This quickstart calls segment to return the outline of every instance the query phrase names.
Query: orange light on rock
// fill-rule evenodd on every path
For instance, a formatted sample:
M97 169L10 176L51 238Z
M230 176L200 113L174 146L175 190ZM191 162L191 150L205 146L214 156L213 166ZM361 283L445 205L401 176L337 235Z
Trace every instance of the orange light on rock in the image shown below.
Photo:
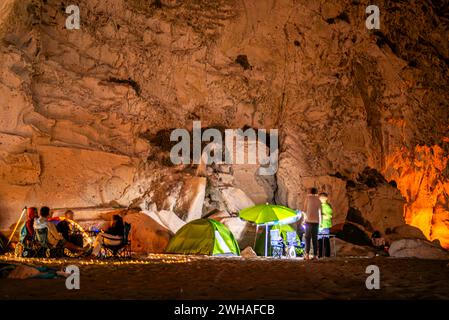
M412 152L405 149L398 150L393 154L387 158L386 164L383 173L388 180L395 180L400 191L406 201L404 209L404 215L406 223L419 228L430 241L439 240L441 244L444 248L449 249L449 184L448 165L449 155L439 146L436 145L431 147L425 146L416 146Z

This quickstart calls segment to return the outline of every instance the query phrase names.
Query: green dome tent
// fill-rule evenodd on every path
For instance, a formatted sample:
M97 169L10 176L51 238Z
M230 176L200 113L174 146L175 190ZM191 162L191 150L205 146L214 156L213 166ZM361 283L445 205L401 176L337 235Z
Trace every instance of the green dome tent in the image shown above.
M205 255L240 255L240 249L233 235L228 228L218 221L211 219L198 219L188 223L181 228L170 241L166 249L166 253L192 254Z

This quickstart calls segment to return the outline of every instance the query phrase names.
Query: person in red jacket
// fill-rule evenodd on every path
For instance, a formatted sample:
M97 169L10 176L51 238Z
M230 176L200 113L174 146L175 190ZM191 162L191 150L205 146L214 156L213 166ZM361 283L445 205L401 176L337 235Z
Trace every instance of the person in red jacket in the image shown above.
M32 240L34 235L34 220L38 217L38 213L37 208L33 207L31 207L27 209L27 216L25 225L27 230L26 240Z

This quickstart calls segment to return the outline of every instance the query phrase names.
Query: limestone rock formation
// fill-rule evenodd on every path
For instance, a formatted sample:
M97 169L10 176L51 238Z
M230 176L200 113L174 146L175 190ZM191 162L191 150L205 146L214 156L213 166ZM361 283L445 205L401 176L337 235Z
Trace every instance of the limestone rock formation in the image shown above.
M246 247L243 251L242 249L240 256L244 258L252 258L257 257L257 255L252 248L253 247Z
M447 231L447 227L449 204L448 200L449 190L449 178L448 153L438 146L418 146L411 150L402 150L391 156L388 160L389 169L387 171L387 177L398 182L398 187L402 192L406 200L405 211L405 218L406 222L421 229L426 237L430 240L439 239L441 243L447 247L449 240L449 235Z
M353 244L337 238L336 240L335 238L335 248L332 248L332 250L336 250L336 253L338 257L374 257L375 255L375 251L376 250L371 247L367 246L362 246Z
M376 169L365 168L358 176L355 181L342 177L331 177L311 178L308 187L313 186L325 191L330 189L331 196L329 200L334 207L333 230L340 238L349 241L353 241L354 244L368 244L369 239L374 231L379 231L384 238L387 235L397 238L402 236L409 237L413 234L418 238L424 236L420 232L408 232L404 217L404 200L399 190L394 186L386 181L384 177ZM331 180L328 184L322 182ZM344 212L343 216L340 212Z
M179 218L176 214L171 211L163 210L155 212L156 211L142 211L146 214L161 225L168 229L173 234L174 234L181 228L186 224L186 222Z
M397 240L406 239L419 239L426 240L426 238L422 231L418 228L410 225L403 225L393 229L391 233L386 234L385 239L390 243Z
M202 214L203 205L205 196L206 184L206 178L202 177L192 177L185 180L181 190L181 194L178 200L174 209L174 212L179 213L184 221L188 222L197 219L201 218Z
M346 222L346 223L339 225L334 226L331 230L332 234L335 234L338 239L348 242L356 245L367 246L371 245L370 235L365 231L363 227L357 224L350 222Z
M389 253L391 257L410 258L429 259L440 260L449 260L449 253L440 247L425 240L417 239L402 239L392 243L389 249Z
M146 253L150 252L155 253L163 253L170 239L170 232L145 214L143 213L132 213L124 216L124 221L131 224L130 241L131 239L131 251L138 253Z
M54 208L142 208L169 221L171 233L187 220L199 217L203 189L205 194L201 216L215 209L237 211L240 205L226 204L218 198L222 187L240 189L254 203L269 201L300 209L303 202L305 186L314 185L328 192L336 210L336 224L362 216L366 230L398 227L401 211L407 223L419 227L430 240L438 239L449 249L448 165L449 151L449 48L448 17L440 1L380 1L381 30L368 30L365 26L367 0L272 1L268 0L163 0L155 2L150 0L80 0L81 30L70 30L65 27L67 1L49 0L1 0L0 5L0 229L6 231L15 223L22 207L48 205ZM215 186L207 171L193 165L174 165L170 160L170 132L177 127L191 130L193 120L200 120L203 128L279 129L279 168L275 175L266 178L254 175L258 166L231 167L219 177L223 185ZM378 172L392 185L349 190L348 183L357 179L367 166ZM405 200L405 210L401 209L402 201L395 185ZM188 181L198 181L191 185L193 191L186 189Z
M371 233L375 231L379 231L384 235L392 229L399 226L403 226L405 222L403 214L404 201L400 193L397 189L386 183L383 183L370 187L358 184L355 188L348 188L349 203L350 207L347 217L348 221L361 225L367 232Z
M254 203L241 189L235 188L229 187L231 188L227 188L220 190L225 204L229 212L233 213L237 213L241 210L254 205Z

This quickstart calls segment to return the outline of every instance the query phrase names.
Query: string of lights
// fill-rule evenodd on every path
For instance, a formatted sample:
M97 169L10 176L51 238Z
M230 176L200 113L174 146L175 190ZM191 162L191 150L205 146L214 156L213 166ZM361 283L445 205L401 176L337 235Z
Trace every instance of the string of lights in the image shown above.
M17 257L10 255L6 255L0 256L0 261L11 263L20 263L36 265L67 265L71 264L86 265L138 265L161 264L179 264L192 262L199 259L191 256L187 256L164 254L151 254L144 258L124 260L100 259L85 259L81 258L77 259L63 258L29 258Z

